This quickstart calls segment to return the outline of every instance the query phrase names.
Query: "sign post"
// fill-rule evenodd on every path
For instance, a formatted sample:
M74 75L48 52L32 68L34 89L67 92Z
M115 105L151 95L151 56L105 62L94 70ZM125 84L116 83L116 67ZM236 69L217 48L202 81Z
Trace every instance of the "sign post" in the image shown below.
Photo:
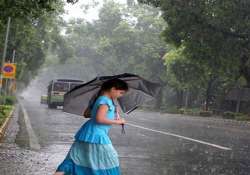
M3 78L10 79L15 79L16 73L16 64L14 63L4 63L2 74L3 74Z
M13 85L13 80L15 80L16 74L16 64L14 63L4 63L3 72L2 70L3 78L6 79L5 94L8 95L9 95L10 90L9 85L10 84L12 83Z
M9 16L8 20L6 34L3 53L2 59L1 70L0 80L1 84L0 88L0 92L2 92L3 100L3 104L5 104L5 93L3 89L3 82L2 84L3 80L3 73L2 75L3 71L3 68L5 60L7 50L8 42L9 32L11 19Z

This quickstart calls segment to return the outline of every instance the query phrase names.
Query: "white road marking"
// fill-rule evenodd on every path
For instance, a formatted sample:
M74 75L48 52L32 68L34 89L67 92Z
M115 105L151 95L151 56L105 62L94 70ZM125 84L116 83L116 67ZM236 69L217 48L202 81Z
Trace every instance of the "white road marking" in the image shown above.
M194 139L187 137L175 134L168 132L161 131L152 129L137 125L130 123L126 123L126 125L132 126L138 128L154 132L159 133L166 135L167 135L171 136L176 137L187 140L194 142L195 142L206 145L210 146L224 150L233 150L230 148L218 145L203 141Z
M21 107L22 112L24 117L25 123L27 130L29 138L29 144L31 149L35 150L39 150L41 147L39 143L36 135L32 127L28 114L26 110L22 104L23 103L19 103Z

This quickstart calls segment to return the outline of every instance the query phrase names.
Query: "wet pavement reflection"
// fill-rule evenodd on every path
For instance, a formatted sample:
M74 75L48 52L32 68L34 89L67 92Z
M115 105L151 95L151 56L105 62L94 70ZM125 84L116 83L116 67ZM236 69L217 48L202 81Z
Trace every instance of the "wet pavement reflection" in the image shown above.
M250 141L249 137L250 131L250 125L242 123L232 122L216 119L193 117L186 117L175 115L163 114L156 112L142 111L138 110L133 113L126 119L129 123L142 126L151 130L126 125L126 135L121 134L121 130L120 126L114 126L111 130L110 135L114 145L118 152L120 157L120 161L123 175L201 175L249 175L250 169ZM8 129L3 143L0 144L0 175L30 175L41 174L46 175L53 174L57 166L64 158L73 140L74 134L78 129L86 120L80 116L76 116L64 113L60 109L52 110L48 109L47 106L39 103L39 95L31 98L25 93L21 102L27 111L31 124L41 149L37 150L31 149L28 131L26 127L24 118L20 112L20 106L17 107ZM178 137L162 134L161 132L171 133L182 136L207 142L213 144L224 146L233 150L226 150L195 142ZM29 88L29 94L33 92Z

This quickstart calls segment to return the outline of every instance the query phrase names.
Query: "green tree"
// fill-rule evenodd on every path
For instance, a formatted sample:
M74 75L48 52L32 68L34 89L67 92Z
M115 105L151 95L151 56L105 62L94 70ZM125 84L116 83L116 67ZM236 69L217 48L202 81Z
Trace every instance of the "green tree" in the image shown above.
M169 86L173 88L176 92L177 100L177 105L180 109L184 104L184 100L185 94L186 94L186 98L188 98L187 94L188 95L194 90L198 91L203 88L203 82L206 81L207 76L204 70L204 68L195 62L186 58L187 57L183 54L184 46L181 47L177 49L173 49L164 56L166 69L167 70L166 74L166 78ZM188 99L185 99L186 101L185 102L187 103ZM188 104L185 104L186 108Z
M66 60L66 62L75 62L87 65L88 67L92 65L99 75L108 74L116 74L126 72L135 73L147 78L164 84L165 82L163 75L165 71L163 56L168 48L160 34L162 30L166 27L166 24L159 14L159 10L149 6L141 6L136 4L128 6L121 5L112 1L106 1L100 10L99 17L100 18L90 23L82 19L77 19L70 21L66 27L66 34L64 38L68 46L73 47L73 55ZM158 107L160 107L162 95L159 93Z
M225 69L231 69L233 64L234 69L238 69L238 73L236 73L236 79L241 76L245 78L248 87L250 87L250 64L249 66L250 59L249 55L250 49L249 39L250 35L249 31L250 23L250 13L248 9L250 5L250 1L236 1L232 0L226 1L213 1L203 0L199 1L193 0L182 1L166 0L140 0L140 2L149 3L155 6L160 7L163 13L163 17L167 21L168 25L164 33L167 42L174 43L177 47L185 43L185 52L188 57L200 61L213 62L218 65L218 67Z
M16 52L16 56L15 60L17 63L17 79L27 84L32 77L36 74L38 69L43 63L45 59L46 52L55 34L58 36L58 32L55 32L57 24L59 19L58 15L63 12L63 3L61 0L47 1L23 1L25 0L17 1L10 0L12 1L2 0L4 1L0 1L0 37L3 41L6 31L6 25L8 17L11 17L11 24L9 41L7 53L6 62L12 58L12 53L15 48ZM3 48L3 43L5 42L0 42L0 48Z

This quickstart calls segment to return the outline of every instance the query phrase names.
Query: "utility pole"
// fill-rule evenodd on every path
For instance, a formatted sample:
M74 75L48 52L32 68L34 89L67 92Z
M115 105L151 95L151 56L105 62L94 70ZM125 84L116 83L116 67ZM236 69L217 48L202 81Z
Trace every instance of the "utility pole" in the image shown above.
M3 104L5 104L5 94L3 86L2 88L3 84L3 68L5 61L7 49L8 43L9 32L11 19L12 18L8 17L8 21L7 26L6 35L5 39L4 48L2 59L1 70L1 77L0 77L2 82L0 83L2 83L0 87L0 91L2 91L3 99Z
M16 62L15 61L16 49L15 51L15 49L13 50L12 63Z
M6 80L10 81L10 85L8 83L7 89L8 87L7 93L8 91L8 95L13 95L13 93L12 89L9 88L11 87L12 88L13 87L15 82L17 81L14 79L8 80L8 79ZM16 50L14 48L12 58L11 64L12 62L14 65L15 61Z

